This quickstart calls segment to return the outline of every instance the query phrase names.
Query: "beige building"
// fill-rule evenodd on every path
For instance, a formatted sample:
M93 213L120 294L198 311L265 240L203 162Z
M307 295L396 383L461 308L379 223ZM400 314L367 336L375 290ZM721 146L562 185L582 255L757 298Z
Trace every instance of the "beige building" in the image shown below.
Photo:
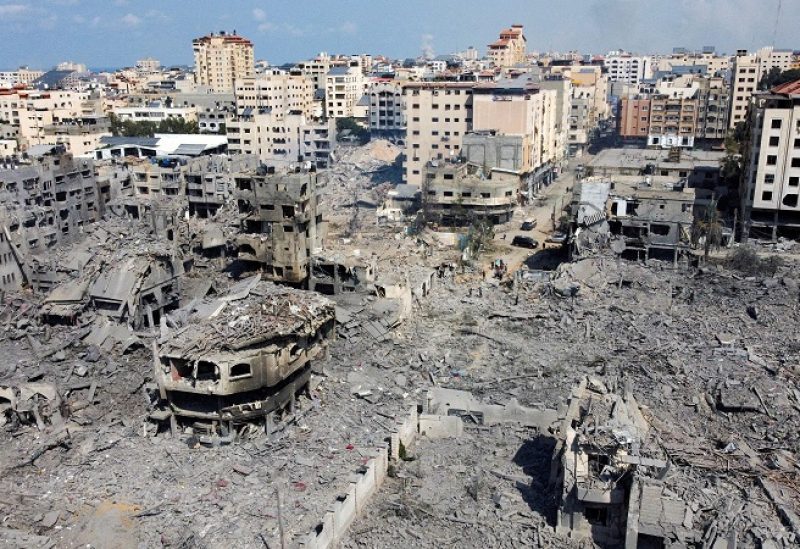
M501 31L499 39L488 46L488 57L496 67L506 68L526 62L526 38L523 33L523 25L516 24L508 28Z
M406 148L404 162L405 179L408 184L421 185L424 179L425 167L429 160L454 158L459 156L463 135L472 129L473 104L472 99L474 83L446 82L410 82L403 85L403 96L406 112Z
M331 68L325 79L325 115L330 118L354 117L357 113L359 103L365 92L365 84L359 60L353 60L346 66L336 66Z
M479 85L473 90L473 121L472 130L476 132L493 131L503 136L522 136L527 150L523 156L527 161L523 166L522 172L527 174L533 172L543 166L557 162L560 156L556 148L557 139L557 91L545 89L524 79Z
M323 52L312 60L298 63L293 70L310 79L312 83L314 92L321 90L325 90L326 84L326 77L331 67L331 58L327 53Z
M721 75L727 71L731 65L731 56L725 55L720 55L710 52L705 52L701 53L696 53L674 54L670 56L660 58L654 61L655 70L659 72L669 72L676 66L706 67L705 74L710 76Z
M275 70L256 77L249 77L237 80L235 87L236 113L241 116L246 109L259 110L270 109L277 114L282 115L289 112L299 112L310 118L313 113L313 104L314 94L312 82L306 77L301 75L293 75Z
M332 153L335 147L335 119L315 123L299 112L281 114L269 109L255 109L242 115L229 119L226 128L228 140L228 153L233 154L248 154L255 155L266 164L285 168L307 162L319 169L330 167Z
M95 134L98 138L106 132L97 125L100 107L98 101L92 99L89 93L66 90L36 91L29 90L0 90L0 121L5 121L4 127L13 128L20 150L24 150L34 145L45 144L65 144L74 155L85 154L82 135ZM83 121L88 122L83 129Z
M800 80L779 86L768 92L758 93L753 96L750 117L751 135L748 168L741 192L743 203L745 235L777 237L778 230L782 228L800 229Z
M791 69L793 65L793 50L783 50L765 47L752 54L748 53L747 50L739 50L734 59L732 67L732 80L729 125L733 129L737 124L744 122L747 116L747 109L753 94L757 89L759 80L773 68L778 68L781 72Z
M218 35L212 34L193 40L196 84L207 87L215 93L234 91L236 82L240 79L255 76L253 45L251 41L235 34L227 34L223 32Z
M486 169L479 165L457 162L443 162L434 162L426 167L426 175L422 190L421 200L426 218L445 225L469 225L476 219L484 219L493 224L503 223L510 220L515 206L519 201L520 176L517 172L501 169Z
M609 81L608 76L603 74L601 66L569 65L551 67L551 73L555 75L559 74L571 81L571 94L568 119L567 139L569 148L574 151L581 150L588 144L590 132L597 127L600 121L606 119L610 116L610 106L607 99L608 95Z

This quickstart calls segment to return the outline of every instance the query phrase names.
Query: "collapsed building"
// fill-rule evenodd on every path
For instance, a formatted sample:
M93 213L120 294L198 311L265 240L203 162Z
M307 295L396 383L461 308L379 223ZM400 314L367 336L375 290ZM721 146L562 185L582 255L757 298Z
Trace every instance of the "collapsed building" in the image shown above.
M701 536L695 531L693 511L687 503L671 493L665 480L669 467L669 462L654 433L630 391L625 389L619 394L611 391L600 381L588 377L574 388L568 400L565 414L561 420L560 437L554 455L552 484L562 487L555 531L575 539L589 538L602 546L616 546L628 549L656 547L685 547L699 540Z
M0 169L0 188L2 207L0 211L3 246L8 249L0 258L0 263L7 272L0 283L3 289L19 289L24 281L24 257L44 254L56 246L73 241L79 237L85 225L97 220L100 214L97 183L91 160L77 159L65 152L64 146L36 146L29 149L27 159L13 163L6 169Z
M486 170L480 165L463 162L430 161L427 166L421 197L423 211L427 219L446 225L467 225L478 219L485 220L493 224L505 223L512 218L514 207L519 203L520 175L516 172L498 168Z
M257 171L236 175L235 180L235 197L239 215L240 231L236 238L239 259L247 263L255 264L264 277L271 280L301 285L308 278L310 257L322 246L326 226L323 221L320 205L320 189L315 171L303 171L298 169L287 173L276 173L273 168L262 168Z
M576 184L570 206L572 238L570 248L573 256L581 256L606 247L625 258L634 259L659 258L675 262L691 248L691 231L694 220L695 190L677 186L655 188L646 180L633 184L593 177Z
M312 361L323 356L329 340L334 336L334 304L317 294L261 282L258 275L237 284L227 296L195 302L173 315L177 319L182 317L186 320L160 339L155 348L155 376L169 418L182 417L213 423L222 427L226 433L237 423L266 417L273 411L288 404L310 379Z

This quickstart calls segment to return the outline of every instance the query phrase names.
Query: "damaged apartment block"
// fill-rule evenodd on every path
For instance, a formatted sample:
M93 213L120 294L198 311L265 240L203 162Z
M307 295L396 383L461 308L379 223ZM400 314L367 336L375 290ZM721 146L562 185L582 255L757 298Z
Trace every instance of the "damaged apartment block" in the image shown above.
M320 208L320 199L316 172L297 169L288 173L276 173L273 168L261 168L255 172L235 176L235 195L240 221L240 232L236 239L239 260L251 264L255 264L266 279L300 285L308 279L310 256L321 247L325 229Z
M575 539L590 538L600 546L630 549L657 547L685 547L699 540L701 535L693 529L693 511L683 500L669 490L667 484L668 460L656 436L632 394L627 389L621 395L611 391L600 381L587 377L571 393L561 427L561 438L554 454L554 484L562 487L556 527L557 532Z
M646 182L628 183L596 177L587 179L575 185L571 207L573 219L573 255L578 257L609 246L615 252L628 259L646 259L655 258L675 262L691 248L691 236L696 198L695 189L685 188L680 185L657 188Z
M446 225L469 225L473 220L482 219L494 224L505 223L511 219L515 205L518 203L521 180L518 172L496 168L488 171L479 165L460 161L452 162L437 160L428 163L424 181L421 200L426 219Z
M97 183L92 160L74 158L61 146L42 146L31 147L24 159L16 159L6 166L0 165L0 195L3 207L0 211L0 224L4 233L2 237L3 247L9 249L0 258L3 274L0 285L4 289L19 289L23 281L23 267L31 256L43 255L57 245L73 241L78 238L84 226L97 220L100 214Z
M311 373L311 361L324 356L328 341L335 336L334 304L318 294L262 282L259 275L240 282L227 296L197 302L174 315L187 319L183 325L163 335L155 346L155 376L162 400L166 401L167 409L154 415L155 419L170 419L176 425L176 416L186 418L205 426L210 433L219 429L224 436L229 435L236 424L263 418L269 430L271 412L292 405L295 394L307 386Z

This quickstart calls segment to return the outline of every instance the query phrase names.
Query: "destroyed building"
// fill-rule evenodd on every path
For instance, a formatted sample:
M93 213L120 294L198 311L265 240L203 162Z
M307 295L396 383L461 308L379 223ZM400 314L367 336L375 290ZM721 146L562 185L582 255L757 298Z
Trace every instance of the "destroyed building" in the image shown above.
M571 249L574 256L584 255L592 251L608 247L625 258L634 259L658 258L677 262L691 247L691 231L694 220L695 190L679 186L658 188L650 185L646 179L637 184L629 184L596 177L587 179L575 185L571 205L573 239Z
M369 291L371 283L375 282L375 267L374 262L370 264L347 257L340 257L334 254L330 254L323 256L314 256L311 260L311 268L307 289L327 295L336 295L347 292Z
M236 175L235 180L235 197L239 214L240 232L236 238L239 260L256 265L264 277L271 280L297 284L303 283L308 277L310 257L321 247L325 232L325 226L320 208L320 189L317 184L317 172L296 170L286 173L276 173L271 167L257 171Z
M482 219L494 224L507 222L513 214L513 210L519 199L520 176L515 172L497 168L488 171L479 165L461 162L430 161L427 166L421 197L423 210L426 218L447 225L467 225L478 219Z
M226 156L205 156L196 158L188 162L184 174L186 195L188 199L189 214L204 218L212 216L232 197L234 188L233 179L234 174L253 170L258 167L259 161L256 155L230 155Z
M588 538L603 547L684 547L696 541L692 511L685 501L670 495L663 481L669 462L630 390L623 390L621 395L611 391L600 381L587 377L574 389L569 397L560 428L561 437L554 453L554 484L562 486L557 519L556 532L577 540Z
M12 248L2 258L2 265L8 265L12 260L20 265L24 262L20 256L43 254L55 246L78 238L85 224L98 220L100 208L96 178L91 160L73 158L60 146L36 146L29 151L26 159L11 164L10 169L0 169L0 188L2 207L0 214L5 239L9 240ZM7 288L19 288L23 281L22 272L11 268L3 285Z
M194 303L174 316L186 318L186 323L160 338L155 353L155 377L169 413L177 416L221 423L226 426L267 416L270 412L289 403L297 392L308 383L312 361L323 356L329 339L334 337L334 308L331 302L317 294L261 282L259 275L240 282L227 296Z

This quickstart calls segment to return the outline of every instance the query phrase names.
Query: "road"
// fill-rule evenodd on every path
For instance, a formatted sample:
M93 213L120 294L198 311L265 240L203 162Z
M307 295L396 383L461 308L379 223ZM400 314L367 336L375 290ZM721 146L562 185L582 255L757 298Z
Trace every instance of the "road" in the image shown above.
M512 220L508 223L496 226L492 252L484 257L486 269L489 273L491 264L495 259L501 259L508 265L509 275L517 270L525 263L547 263L546 259L552 259L554 252L543 252L542 245L555 229L552 217L555 209L557 221L561 214L561 209L570 200L572 188L575 182L575 167L588 161L591 156L585 155L580 158L573 158L555 182L545 189L533 203L515 210ZM539 242L539 248L533 250L511 246L512 239L518 235L531 237ZM521 231L520 227L523 221L535 218L537 227L531 231Z

